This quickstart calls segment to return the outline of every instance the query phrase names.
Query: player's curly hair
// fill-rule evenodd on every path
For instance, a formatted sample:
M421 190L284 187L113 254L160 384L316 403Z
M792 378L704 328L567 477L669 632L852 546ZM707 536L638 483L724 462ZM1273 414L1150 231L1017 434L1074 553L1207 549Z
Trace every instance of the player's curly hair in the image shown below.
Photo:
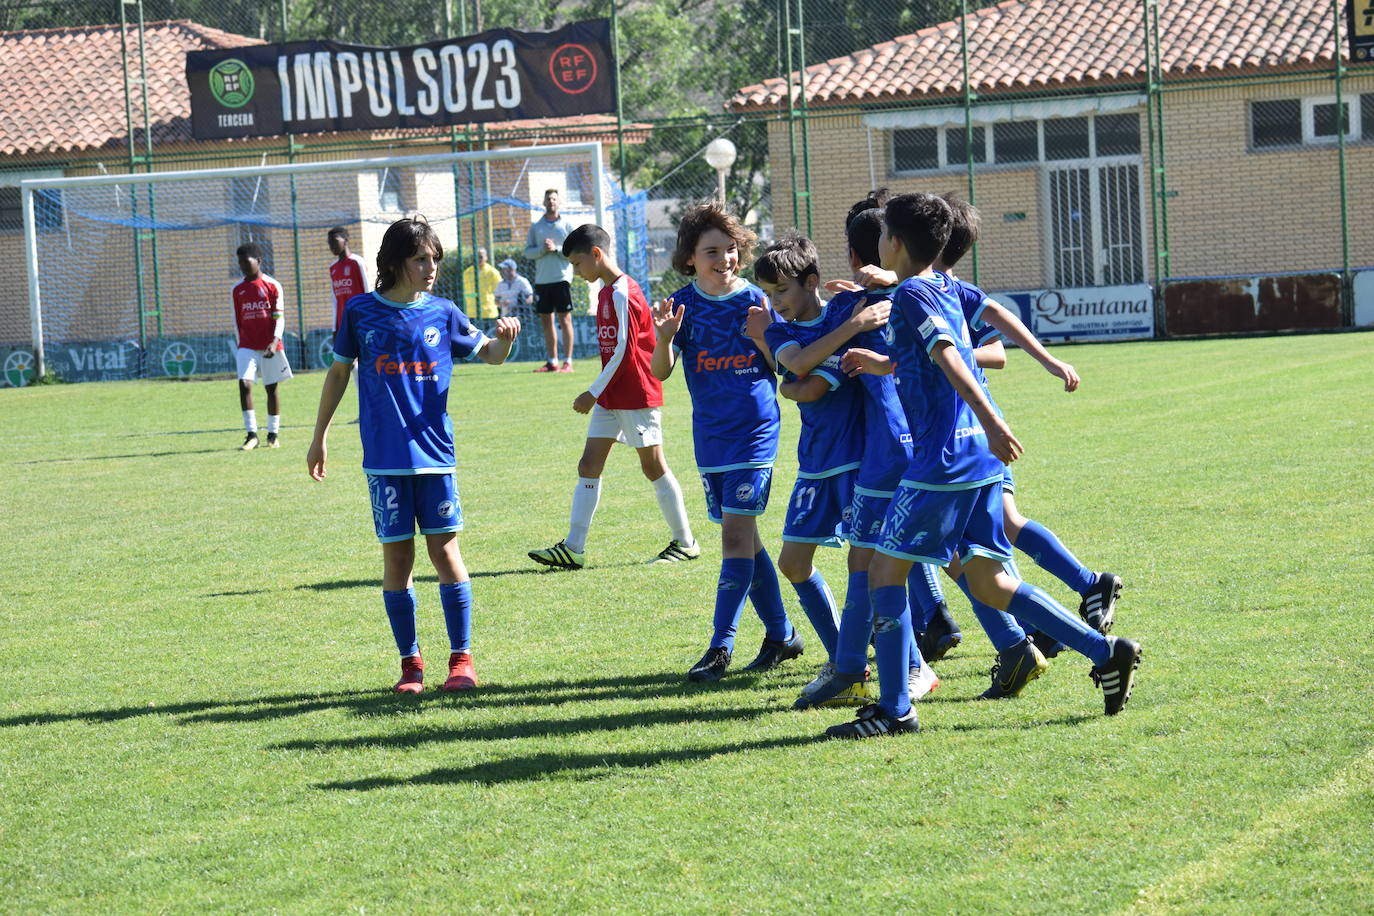
M743 265L751 260L757 237L753 232L743 226L737 218L716 201L694 205L684 215L679 224L676 247L672 257L672 267L677 273L689 276L695 275L695 268L687 262L692 256L700 238L706 232L715 228L734 240L738 253L739 264Z
M377 275L376 290L388 290L397 284L403 263L423 248L428 248L434 252L436 260L442 260L444 255L443 247L436 233L423 217L418 216L414 218L405 218L392 223L385 232L376 257Z

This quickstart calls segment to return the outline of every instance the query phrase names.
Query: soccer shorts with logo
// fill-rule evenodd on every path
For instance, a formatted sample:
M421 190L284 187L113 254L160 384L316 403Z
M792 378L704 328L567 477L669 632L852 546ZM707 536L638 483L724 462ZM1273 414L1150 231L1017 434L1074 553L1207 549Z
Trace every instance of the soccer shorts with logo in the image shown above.
M852 548L876 549L879 545L883 523L894 492L872 490L855 486L850 511L849 534L848 539Z
M596 403L592 409L586 438L600 438L613 439L637 448L662 444L663 438L659 408L609 410Z
M782 537L784 541L818 544L822 546L839 547L850 537L850 523L852 511L852 501L857 470L851 470L821 478L797 478L787 508Z
M950 490L921 489L904 482L896 491L885 517L877 551L916 562L947 566L956 553L963 559L975 556L987 557L1000 562L1010 562L1012 548L1005 534L1003 521L1002 482L998 480L972 489Z
M252 383L254 379L260 377L264 385L272 385L290 379L293 375L284 349L276 351L271 357L265 357L262 351L248 348L236 348L236 361L239 380Z
M715 523L722 522L722 513L761 516L766 509L771 485L772 467L765 467L701 473L701 479L704 487L708 518Z
M367 475L369 490L378 540L384 543L414 538L416 522L422 535L462 531L464 525L454 474L448 473L411 475Z

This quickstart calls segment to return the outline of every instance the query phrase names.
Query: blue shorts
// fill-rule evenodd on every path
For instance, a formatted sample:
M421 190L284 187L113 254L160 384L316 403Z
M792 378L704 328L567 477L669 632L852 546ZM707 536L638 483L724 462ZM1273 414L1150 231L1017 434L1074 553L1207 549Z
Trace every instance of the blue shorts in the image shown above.
M1012 471L1010 465L1004 465L1002 486L1004 493L1014 493L1015 488Z
M857 470L851 470L821 478L797 478L787 509L782 540L839 548L849 536L849 522L852 510L851 504Z
M879 491L862 489L856 486L851 501L849 539L852 548L876 549L879 545L882 525L891 501L892 494Z
M721 523L723 511L733 514L756 516L762 515L767 506L772 476L772 467L735 469L726 471L701 473L701 480L704 488L708 518L715 523Z
M414 538L416 521L422 535L462 531L463 522L454 473L414 475L366 475L378 541L385 543Z
M948 566L956 553L964 560L974 556L984 556L1003 563L1011 560L1012 548L1005 535L1001 479L977 488L958 490L934 490L920 489L905 483L900 486L893 498L883 524L878 552L916 562Z

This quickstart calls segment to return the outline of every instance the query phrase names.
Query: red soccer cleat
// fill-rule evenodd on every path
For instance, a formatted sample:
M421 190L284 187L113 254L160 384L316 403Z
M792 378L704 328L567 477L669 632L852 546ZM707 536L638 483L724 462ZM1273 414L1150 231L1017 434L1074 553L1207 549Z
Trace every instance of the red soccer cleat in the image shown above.
M536 373L555 373L559 371L559 367L555 364L548 362L546 362L532 371Z
M450 655L449 664L449 675L440 690L454 692L469 690L475 688L478 682L470 653L466 652L455 652Z
M401 658L401 679L393 686L393 692L416 694L423 692L423 661L420 654Z

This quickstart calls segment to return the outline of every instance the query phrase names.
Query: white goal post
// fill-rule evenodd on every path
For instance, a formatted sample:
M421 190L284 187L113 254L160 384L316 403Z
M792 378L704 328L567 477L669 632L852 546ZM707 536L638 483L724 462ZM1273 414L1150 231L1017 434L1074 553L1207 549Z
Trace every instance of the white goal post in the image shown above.
M120 233L120 254L125 255L137 248L142 259L143 240L162 231L173 236L179 229L210 234L199 240L191 259L205 258L206 289L195 291L207 320L228 317L229 276L220 266L233 251L224 252L225 240L258 217L242 217L224 202L232 196L230 189L283 183L269 214L265 209L260 224L275 232L293 234L296 274L302 273L299 234L304 229L314 232L332 215L321 202L314 222L304 216L294 223L307 195L297 193L299 187L317 187L313 193L323 201L340 196L326 188L330 173L352 181L355 192L361 180L387 188L386 175L408 175L412 194L418 196L422 175L436 189L447 174L450 212L443 219L453 219L461 242L463 219L476 219L457 201L460 170L480 168L487 174L486 196L472 207L506 206L511 212L502 238L513 246L525 242L519 219L528 227L543 189L535 183L584 169L590 179L579 178L575 206L564 205L564 209L608 228L607 215L614 193L605 174L602 144L587 142L471 151L223 168L23 180L20 184L29 307L35 376L48 372L46 321L53 322L52 308L60 308L58 333L70 328L71 340L95 339L92 335L133 337L127 316L119 324L99 325L95 315L101 307L99 281L86 281L90 288L57 303L53 292L69 281L65 271L40 273L40 263L60 263L63 258L92 261L91 273L119 258L86 252L80 234L73 240L73 225L99 224L106 234ZM392 207L401 197L383 198L388 205L360 214L355 206L353 221L382 225L411 212L425 213L424 207ZM502 198L490 191L490 175L499 162L506 171ZM157 314L160 336L163 311L144 312L144 278L137 275L140 330L146 314ZM139 208L139 197L155 198L152 189L177 188L181 190L157 193L158 221L151 220L151 207ZM117 291L109 293L109 310L132 311L114 302L128 298L126 277ZM315 300L315 266L306 276ZM187 287L170 277L165 284L180 291ZM223 305L223 314L209 312L215 302ZM126 263L121 266L131 276L139 272ZM312 247L311 259L328 258ZM41 253L41 243L60 247ZM208 214L200 225L198 207ZM434 200L443 196L435 190L428 192ZM290 199L289 218L283 199ZM508 177L519 168L514 184ZM153 270L157 271L155 241Z

